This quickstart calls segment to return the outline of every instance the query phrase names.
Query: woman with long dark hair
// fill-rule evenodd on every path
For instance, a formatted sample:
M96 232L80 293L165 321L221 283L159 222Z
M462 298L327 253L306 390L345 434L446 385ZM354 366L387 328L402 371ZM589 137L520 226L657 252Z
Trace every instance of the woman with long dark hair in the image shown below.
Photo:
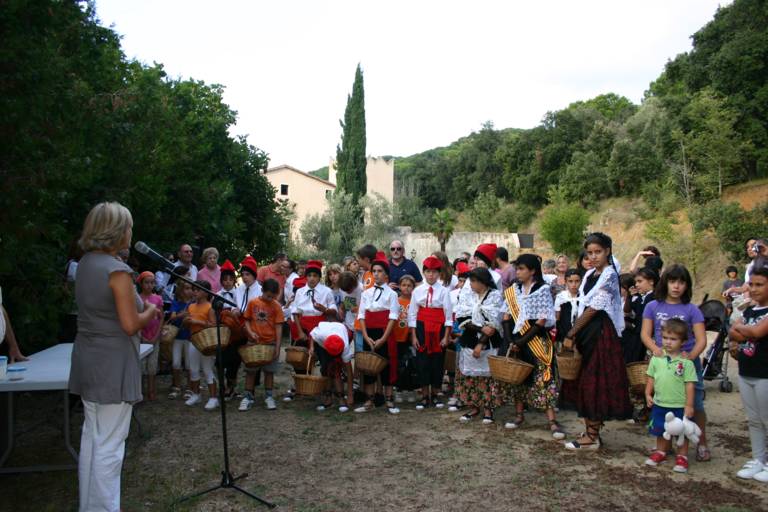
M582 357L581 369L578 384L577 412L584 419L586 430L579 438L566 444L568 450L598 449L601 445L600 430L606 420L631 418L633 410L628 391L628 381L620 338L624 328L624 322L618 272L613 261L611 237L597 231L587 236L583 245L593 268L586 272L580 288L579 316L564 340L564 348L569 349L575 344Z

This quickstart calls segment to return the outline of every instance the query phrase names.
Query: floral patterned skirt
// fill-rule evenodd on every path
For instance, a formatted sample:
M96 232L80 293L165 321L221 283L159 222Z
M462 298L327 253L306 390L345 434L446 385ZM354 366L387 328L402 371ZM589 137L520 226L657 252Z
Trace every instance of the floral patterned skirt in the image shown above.
M556 369L556 364L553 360L550 379L547 381L544 380L544 373L546 369L546 365L537 359L534 364L534 369L532 373L533 381L530 385L523 384L519 385L501 384L502 388L501 399L511 405L515 403L521 402L527 405L529 409L542 410L556 408L559 395L559 376Z
M457 394L462 403L470 407L476 407L480 409L494 409L496 405L496 399L498 395L497 382L492 377L478 377L462 376L462 384L460 388L457 384ZM457 381L459 375L457 371Z

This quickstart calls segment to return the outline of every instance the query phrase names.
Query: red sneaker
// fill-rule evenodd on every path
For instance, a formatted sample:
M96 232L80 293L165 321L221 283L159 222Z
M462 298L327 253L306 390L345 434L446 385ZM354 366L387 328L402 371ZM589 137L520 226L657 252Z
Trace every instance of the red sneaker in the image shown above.
M645 466L646 465L654 467L666 461L667 456L665 452L657 450L653 452L645 462Z
M688 473L688 458L683 455L677 455L675 461L675 465L673 469L674 472L683 473Z

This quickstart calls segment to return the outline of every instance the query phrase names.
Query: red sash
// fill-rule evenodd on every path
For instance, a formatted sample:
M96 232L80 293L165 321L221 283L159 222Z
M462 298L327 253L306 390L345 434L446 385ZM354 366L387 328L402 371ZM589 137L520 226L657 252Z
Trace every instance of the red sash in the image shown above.
M419 352L423 352L426 350L427 354L442 353L442 348L440 345L440 335L445 322L445 314L442 307L436 308L420 307L417 314L417 321L422 322L424 329L424 344L419 347Z
M366 328L379 329L386 329L389 321L389 310L375 311L377 312L366 310L364 318L365 320Z
M324 315L311 316L303 315L300 318L300 324L302 329L308 338L311 331L324 319Z

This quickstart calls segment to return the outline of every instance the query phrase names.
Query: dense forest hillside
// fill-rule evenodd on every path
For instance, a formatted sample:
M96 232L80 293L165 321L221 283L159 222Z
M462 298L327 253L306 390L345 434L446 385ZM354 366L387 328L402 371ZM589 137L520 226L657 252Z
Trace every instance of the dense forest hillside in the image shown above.
M623 97L610 92L544 115L541 124L531 129L497 129L488 122L479 130L447 146L396 160L396 198L399 222L428 230L433 210L449 208L475 219L470 228L514 230L531 221L536 210L556 199L592 208L597 201L612 197L642 198L653 210L663 213L673 204L692 210L720 202L726 186L768 176L768 2L757 0L739 0L718 10L712 21L692 35L693 49L670 60L661 75L651 83L640 106ZM493 215L482 215L492 206Z

